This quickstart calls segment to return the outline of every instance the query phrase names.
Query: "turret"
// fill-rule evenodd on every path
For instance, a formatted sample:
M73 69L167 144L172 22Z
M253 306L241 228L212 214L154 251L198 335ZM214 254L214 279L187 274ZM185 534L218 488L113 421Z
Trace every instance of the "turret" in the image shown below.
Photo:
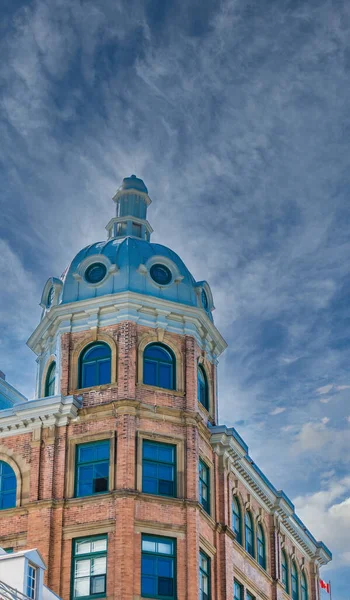
M127 236L131 236L148 241L153 230L147 220L147 209L151 202L147 188L142 180L138 178L134 174L129 177L123 179L122 185L113 198L116 205L116 217L110 220L106 227L108 234L108 239L115 238L123 238Z

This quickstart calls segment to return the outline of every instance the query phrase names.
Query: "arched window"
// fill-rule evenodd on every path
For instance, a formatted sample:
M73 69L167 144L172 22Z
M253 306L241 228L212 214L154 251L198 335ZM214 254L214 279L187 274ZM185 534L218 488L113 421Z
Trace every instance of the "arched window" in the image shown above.
M306 577L304 573L302 573L301 578L301 600L308 600L308 590Z
M56 367L56 363L54 362L53 361L49 367L46 377L45 386L45 397L52 396L54 395L55 391L55 385Z
M252 520L251 516L249 512L246 512L245 517L245 548L248 553L252 556L254 557L254 537Z
M4 461L0 461L0 509L4 509L11 508L16 506L16 477L14 472L12 468Z
M265 538L263 530L260 524L259 524L257 528L257 557L259 565L263 568L266 569L266 555Z
M284 550L282 550L281 560L282 574L282 583L287 593L289 593L289 576L288 563L286 554Z
M80 357L80 365L79 388L85 388L106 384L111 382L111 349L107 344L98 342L88 346L82 353Z
M298 600L299 598L299 588L298 573L297 568L295 562L293 562L292 565L291 574L292 594L292 600Z
M172 351L167 347L160 344L152 343L145 348L143 356L143 382L146 384L168 389L175 389L175 358Z
M206 375L204 370L202 366L198 364L197 375L197 393L198 401L209 411L209 401L208 384Z
M233 496L232 503L232 528L236 535L236 539L238 543L242 544L242 528L241 513L239 504L236 498L234 497Z

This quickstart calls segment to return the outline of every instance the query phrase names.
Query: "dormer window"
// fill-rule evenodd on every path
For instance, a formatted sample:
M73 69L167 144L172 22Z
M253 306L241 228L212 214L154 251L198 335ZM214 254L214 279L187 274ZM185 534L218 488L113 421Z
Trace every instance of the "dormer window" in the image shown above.
M27 589L26 594L31 600L35 600L36 596L36 575L37 570L33 565L29 564L28 566L27 585Z

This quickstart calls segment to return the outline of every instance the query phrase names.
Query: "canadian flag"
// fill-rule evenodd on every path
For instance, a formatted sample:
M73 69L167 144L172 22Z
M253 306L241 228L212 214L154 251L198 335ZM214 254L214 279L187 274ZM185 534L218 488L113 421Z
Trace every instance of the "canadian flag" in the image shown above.
M321 588L326 590L327 593L330 593L330 585L331 584L327 583L321 579L320 580L320 586Z

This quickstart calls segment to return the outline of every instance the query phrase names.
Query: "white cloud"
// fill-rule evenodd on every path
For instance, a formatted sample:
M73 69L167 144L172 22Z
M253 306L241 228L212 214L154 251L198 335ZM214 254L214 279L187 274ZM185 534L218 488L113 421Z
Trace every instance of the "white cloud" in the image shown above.
M330 384L325 386L324 386L317 389L316 392L319 394L327 394L332 390L333 386L334 385Z
M343 565L350 566L349 540L350 538L350 476L339 480L333 479L327 483L327 487L322 490L315 493L301 495L293 500L298 514L306 525L313 533L317 539L322 539L333 552L333 563L332 567L336 568Z
M273 415L277 415L282 413L286 411L286 407L277 407L271 411L270 414Z

